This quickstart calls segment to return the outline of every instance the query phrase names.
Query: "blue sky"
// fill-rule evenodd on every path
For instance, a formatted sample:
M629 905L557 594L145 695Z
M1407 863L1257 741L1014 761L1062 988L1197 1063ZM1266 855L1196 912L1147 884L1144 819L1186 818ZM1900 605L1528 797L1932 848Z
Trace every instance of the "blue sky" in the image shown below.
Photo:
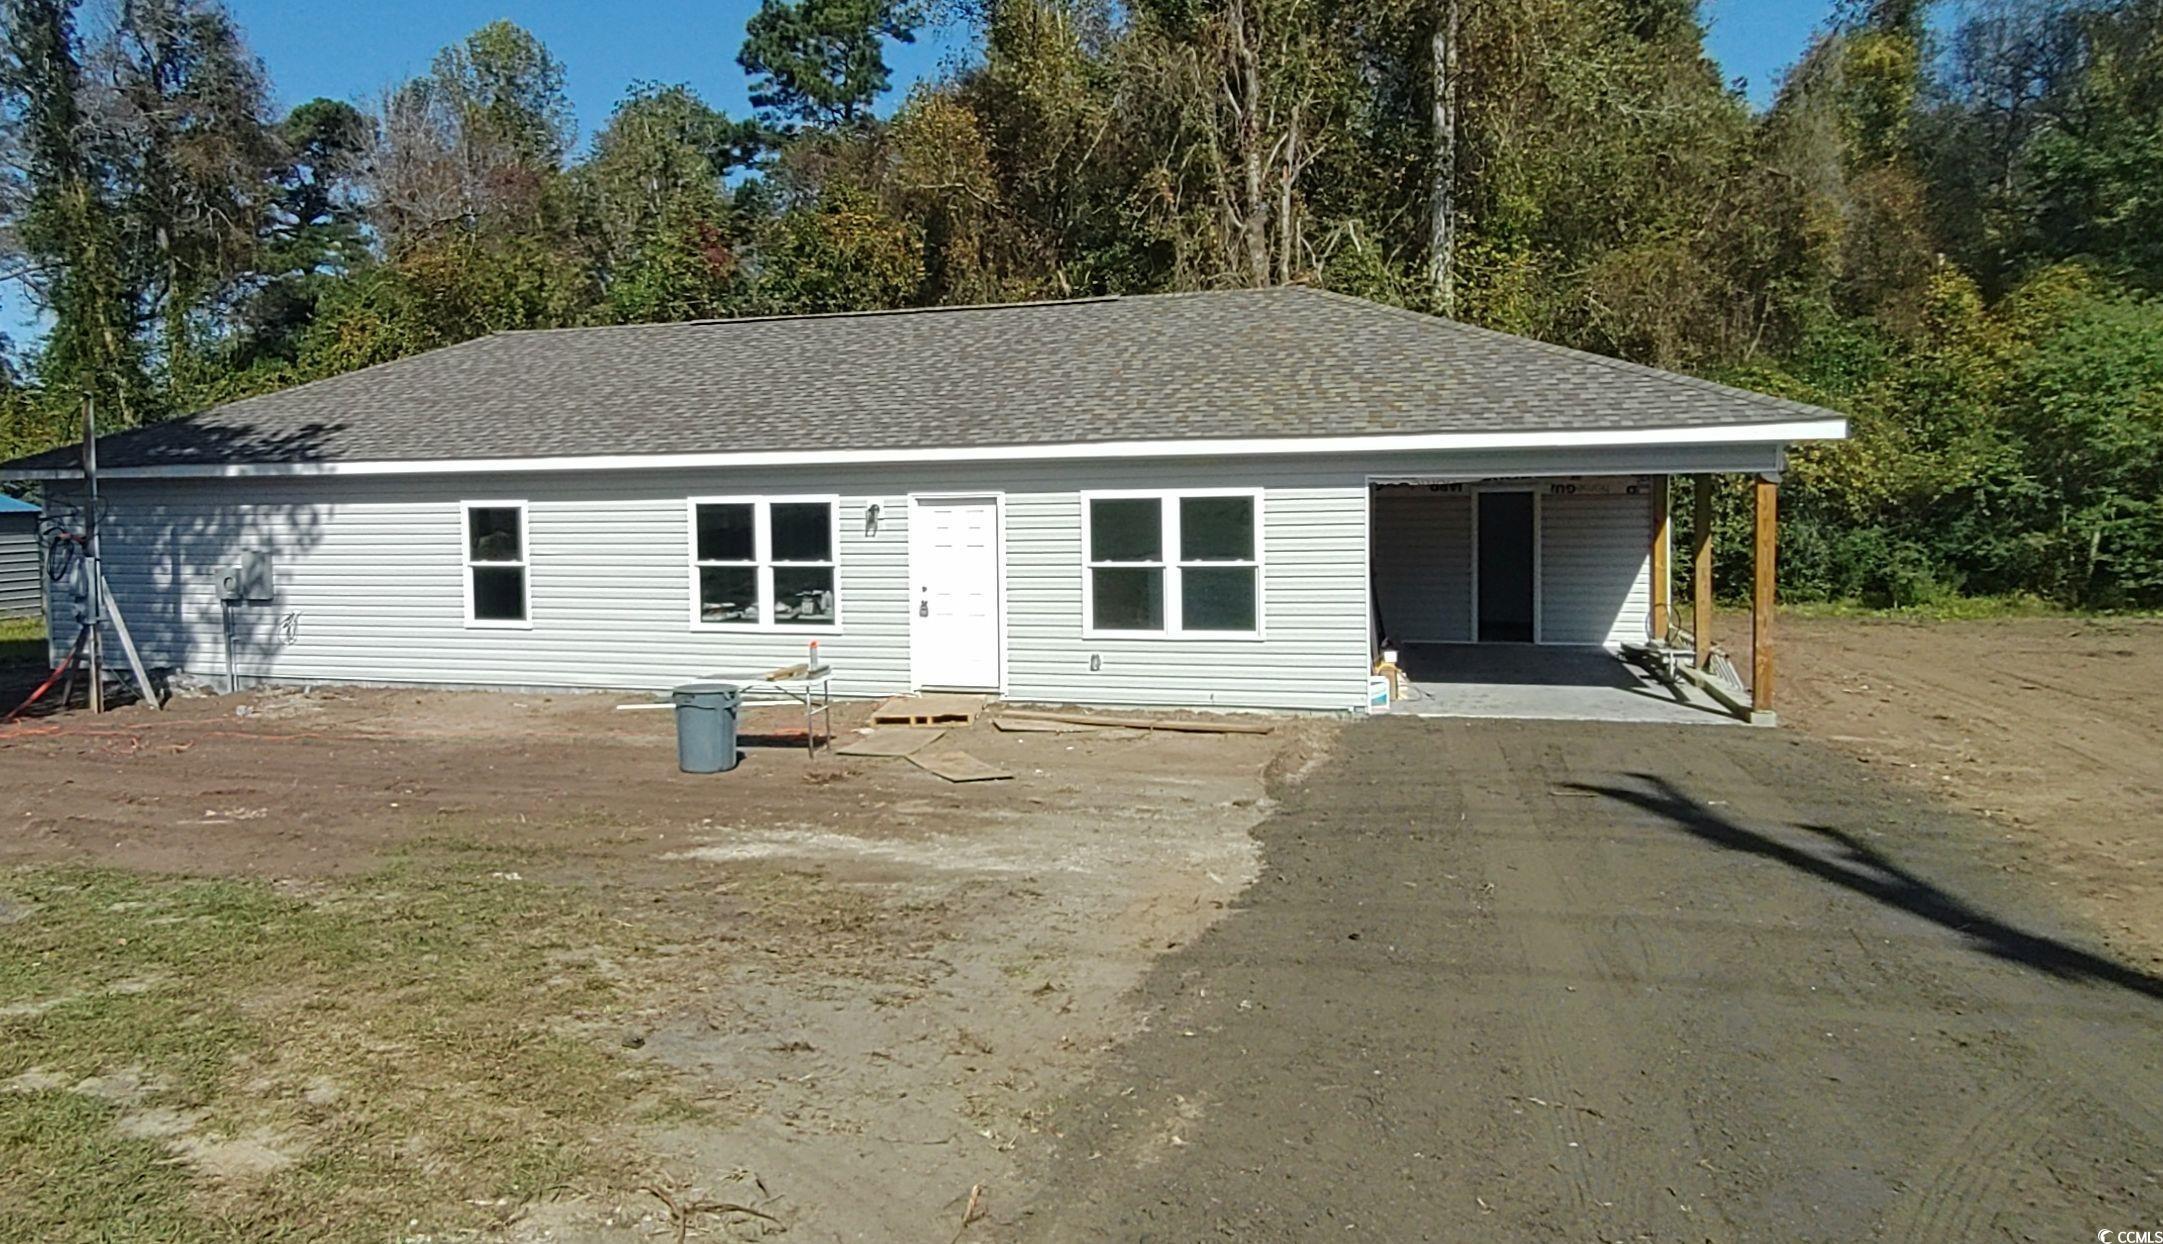
M397 83L423 72L437 51L490 21L505 17L533 31L566 66L568 89L584 135L598 128L632 82L688 83L711 103L736 115L748 114L745 76L735 61L745 21L757 6L756 0L639 0L624 4L576 0L228 0L254 49L268 67L277 104L284 108L321 95L366 104ZM1704 0L1710 51L1728 78L1745 80L1751 101L1763 106L1784 69L1793 64L1831 7L1830 0ZM935 73L967 52L956 37L935 32L889 54L898 87ZM0 329L20 344L40 332L17 288L0 289Z
M745 20L757 8L755 0L651 0L622 4L567 0L548 3L476 0L229 0L256 51L268 65L280 102L289 105L318 95L364 102L399 81L423 71L436 51L493 19L508 18L531 30L566 64L570 94L584 130L597 128L632 81L687 82L715 105L739 114L747 111L744 76L734 60ZM1780 72L1793 63L1830 8L1829 0L1705 0L1711 51L1729 78L1746 78L1753 102L1766 102ZM890 56L899 84L934 72L961 51L951 39L927 38Z

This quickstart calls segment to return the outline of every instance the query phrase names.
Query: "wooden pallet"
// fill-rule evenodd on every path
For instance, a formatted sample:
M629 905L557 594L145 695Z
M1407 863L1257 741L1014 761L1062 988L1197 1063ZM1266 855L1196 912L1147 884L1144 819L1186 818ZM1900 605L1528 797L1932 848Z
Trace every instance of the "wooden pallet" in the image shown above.
M918 726L969 724L982 712L986 702L985 697L953 694L926 694L894 698L879 706L872 715L872 723Z

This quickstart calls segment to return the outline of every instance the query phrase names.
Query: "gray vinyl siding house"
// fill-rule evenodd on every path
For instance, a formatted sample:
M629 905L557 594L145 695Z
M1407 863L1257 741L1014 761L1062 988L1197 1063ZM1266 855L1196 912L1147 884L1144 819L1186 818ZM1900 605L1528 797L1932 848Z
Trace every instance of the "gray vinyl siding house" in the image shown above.
M248 550L268 555L272 590L230 607L238 681L658 690L710 672L746 674L800 661L815 639L844 696L968 688L1033 702L1322 710L1361 708L1380 643L1479 643L1478 562L1514 554L1475 536L1483 491L1532 492L1530 606L1533 643L1614 646L1647 635L1654 517L1648 480L1675 473L1778 473L1790 441L1844 434L1828 412L1332 295L1295 288L982 308L503 334L100 441L109 584L150 664L222 681L228 612L218 580ZM70 454L19 461L0 475L38 480L63 503L81 486Z

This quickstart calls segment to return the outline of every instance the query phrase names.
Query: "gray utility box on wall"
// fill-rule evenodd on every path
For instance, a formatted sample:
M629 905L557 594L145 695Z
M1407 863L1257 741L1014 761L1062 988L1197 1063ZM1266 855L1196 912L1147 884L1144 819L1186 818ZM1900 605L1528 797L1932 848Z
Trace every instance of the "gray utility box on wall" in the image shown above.
M238 563L220 573L220 598L228 602L268 602L274 598L274 581L272 564L269 554L261 550L249 549L240 551Z

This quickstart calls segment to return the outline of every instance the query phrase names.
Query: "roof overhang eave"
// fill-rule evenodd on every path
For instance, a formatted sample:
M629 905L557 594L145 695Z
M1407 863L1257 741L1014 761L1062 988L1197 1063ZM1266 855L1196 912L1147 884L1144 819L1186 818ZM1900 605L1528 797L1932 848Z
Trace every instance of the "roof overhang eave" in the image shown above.
M795 466L1138 459L1301 455L1320 456L1542 449L1553 450L1659 446L1786 443L1847 438L1847 420L1834 416L1758 423L1710 424L1659 428L1381 434L1330 437L1232 438L845 450L722 451L697 453L165 464L100 468L101 479L143 479L482 474L526 472L747 468ZM0 480L35 482L81 479L81 468L0 468Z

